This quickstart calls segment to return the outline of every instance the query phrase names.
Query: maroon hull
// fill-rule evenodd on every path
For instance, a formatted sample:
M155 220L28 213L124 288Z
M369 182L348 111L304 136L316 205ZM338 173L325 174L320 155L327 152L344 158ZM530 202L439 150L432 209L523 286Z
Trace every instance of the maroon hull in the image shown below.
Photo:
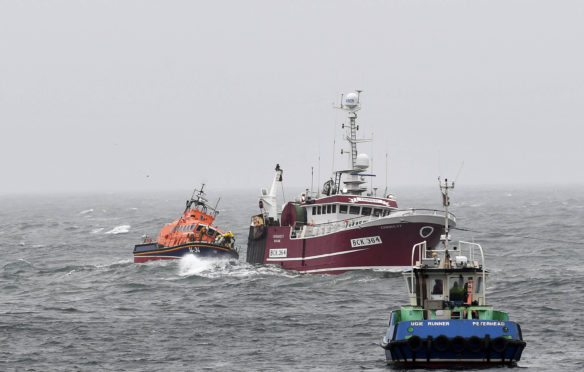
M348 123L342 123L348 147L340 152L349 154L347 168L334 171L330 178L315 193L312 186L308 188L292 201L285 201L282 183L283 169L277 163L271 187L261 189L259 201L259 214L252 216L249 234L246 261L253 264L275 264L287 269L308 273L337 273L351 270L374 269L384 270L409 267L411 263L411 246L426 240L428 247L437 247L446 226L455 226L455 217L446 211L412 209L400 210L394 197L386 191L377 196L378 187L373 187L374 174L369 172L371 162L368 154L358 153L357 144L369 140L356 137L359 127L356 123L357 113L361 108L359 90L341 97L342 104L336 108L347 111ZM278 192L281 188L284 202L279 204ZM444 207L449 203L446 196L443 200Z
M337 273L349 270L368 269L388 269L394 266L402 266L407 267L411 261L411 246L426 239L428 246L436 246L439 242L443 226L438 224L418 223L399 223L395 224L366 227L345 230L330 234L316 237L300 239L290 239L290 227L281 227L273 226L267 227L263 262L267 264L274 264L284 268L309 273L326 272ZM425 237L421 234L425 235L431 230L430 234Z

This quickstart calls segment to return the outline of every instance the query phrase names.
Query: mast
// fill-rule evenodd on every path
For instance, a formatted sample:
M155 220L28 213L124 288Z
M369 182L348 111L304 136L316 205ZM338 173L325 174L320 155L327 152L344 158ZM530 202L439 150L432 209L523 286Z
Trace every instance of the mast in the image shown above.
M354 92L350 93L345 96L341 95L341 105L335 108L344 110L348 113L349 123L345 137L350 146L350 156L348 160L348 171L341 171L347 174L347 180L343 182L346 183L347 193L360 195L367 189L360 186L365 182L359 178L364 175L359 174L369 167L369 159L366 154L358 155L357 143L368 142L372 140L368 139L357 139L357 132L360 127L356 124L357 112L361 109L360 102L361 89ZM341 189L340 185L337 185L339 190ZM344 154L343 149L340 154Z
M445 250L448 251L449 231L449 215L448 208L450 204L448 193L449 189L454 189L454 181L449 184L447 178L442 185L440 177L438 176L439 186L442 194L443 204L445 208Z

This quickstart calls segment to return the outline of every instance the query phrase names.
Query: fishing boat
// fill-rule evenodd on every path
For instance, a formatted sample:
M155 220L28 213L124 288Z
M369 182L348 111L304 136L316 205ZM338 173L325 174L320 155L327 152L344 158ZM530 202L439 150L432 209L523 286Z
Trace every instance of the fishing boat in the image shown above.
M370 164L369 155L358 152L357 144L369 140L356 137L359 127L356 123L357 113L361 109L360 90L341 97L341 103L337 108L347 112L348 122L342 124L350 150L340 152L348 155L348 168L334 171L330 179L325 182L321 192L307 189L292 201L282 203L283 207L278 204L278 192L282 187L283 169L277 164L270 189L261 189L259 200L259 213L252 216L249 230L246 262L254 264L275 264L285 269L296 270L303 273L340 273L351 270L400 270L409 266L411 246L423 238L431 248L439 244L446 217L451 225L455 225L455 216L440 210L410 209L400 210L394 197L386 191L381 195L377 196L377 189L366 185L375 175L368 171Z
M214 208L210 206L203 190L205 185L203 183L199 190L195 189L190 199L186 201L186 206L182 216L176 220L164 226L154 242L147 236L143 236L143 243L135 245L133 253L135 264L153 260L178 259L187 254L203 257L238 259L239 255L235 243L235 239L231 231L225 232L212 224L219 212L217 208L219 200Z
M400 367L446 368L455 367L482 367L492 365L516 365L526 345L523 340L520 324L510 321L508 313L495 310L486 301L486 280L488 273L484 266L484 253L480 244L462 241L450 248L448 241L448 225L446 225L446 233L443 246L438 249L431 249L424 241L414 245L411 252L411 268L403 273L410 302L409 304L391 312L389 326L381 342L388 363ZM448 189L452 187L447 180L442 187L444 197L448 199Z

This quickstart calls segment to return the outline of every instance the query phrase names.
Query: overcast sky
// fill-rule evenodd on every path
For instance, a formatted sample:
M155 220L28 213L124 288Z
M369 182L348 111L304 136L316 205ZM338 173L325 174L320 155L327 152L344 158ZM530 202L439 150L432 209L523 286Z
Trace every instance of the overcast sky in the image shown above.
M204 181L212 188L268 186L277 162L285 169L284 180L289 186L310 186L312 165L323 183L333 168L333 141L336 137L334 168L345 168L347 157L339 154L344 113L331 107L342 94L361 88L360 136L375 138L374 143L361 145L360 151L371 155L379 187L384 188L386 176L390 185L436 185L436 176L455 178L464 162L458 184L584 184L584 1L191 1L36 1L0 0L0 193L188 189Z

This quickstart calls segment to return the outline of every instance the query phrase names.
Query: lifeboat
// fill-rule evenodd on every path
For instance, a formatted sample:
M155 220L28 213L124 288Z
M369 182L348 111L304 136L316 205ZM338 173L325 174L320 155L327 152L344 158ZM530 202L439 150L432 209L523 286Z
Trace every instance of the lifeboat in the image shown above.
M176 220L164 226L154 241L147 236L143 236L143 242L135 245L133 253L135 263L141 263L153 260L178 259L187 254L192 254L199 257L238 259L239 255L235 243L235 238L231 231L225 232L213 224L218 213L217 206L211 208L203 190L205 185L203 183L199 190L195 189L190 199L186 201L186 206L182 216Z

